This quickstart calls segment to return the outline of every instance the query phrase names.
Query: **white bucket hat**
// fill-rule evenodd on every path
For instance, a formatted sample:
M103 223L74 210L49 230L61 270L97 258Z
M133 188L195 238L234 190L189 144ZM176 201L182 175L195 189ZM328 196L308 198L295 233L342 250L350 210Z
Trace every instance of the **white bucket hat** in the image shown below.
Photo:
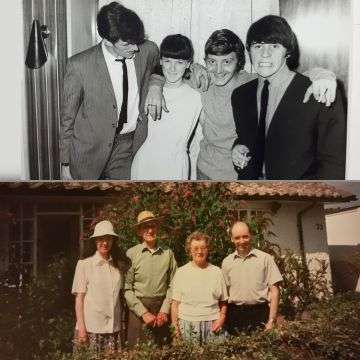
M93 234L89 237L91 238L95 238L100 236L109 235L116 237L118 237L118 234L115 233L111 222L107 220L103 220L96 224L94 230Z

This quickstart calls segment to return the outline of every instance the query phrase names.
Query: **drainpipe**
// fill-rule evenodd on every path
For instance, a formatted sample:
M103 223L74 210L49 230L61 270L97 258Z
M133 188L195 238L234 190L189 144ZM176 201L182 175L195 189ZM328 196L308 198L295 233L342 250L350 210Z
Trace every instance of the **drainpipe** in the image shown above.
M309 205L303 209L298 212L297 217L297 225L298 229L299 239L300 252L303 263L303 264L307 266L306 261L306 257L304 241L303 228L303 216L309 211L315 207L316 203L317 202L313 202L313 203Z

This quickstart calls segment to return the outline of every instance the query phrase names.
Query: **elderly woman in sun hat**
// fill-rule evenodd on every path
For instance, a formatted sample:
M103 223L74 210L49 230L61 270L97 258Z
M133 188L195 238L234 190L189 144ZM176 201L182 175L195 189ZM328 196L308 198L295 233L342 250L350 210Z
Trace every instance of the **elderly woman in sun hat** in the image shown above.
M127 304L129 308L128 335L128 344L132 346L147 339L149 334L151 340L160 345L170 342L170 331L169 324L170 302L171 297L170 286L171 281L175 273L177 266L172 250L158 242L158 234L162 217L155 216L153 212L145 210L139 213L137 218L137 222L134 226L140 239L141 243L127 250L127 256L131 259L132 264L127 274L125 284L125 296Z
M73 282L72 292L75 296L76 328L75 333L75 345L89 345L90 349L98 353L102 351L107 351L111 352L121 348L122 330L121 322L122 316L121 294L124 284L125 273L130 265L130 261L116 243L118 236L114 231L112 223L106 219L96 224L94 231L85 245L84 256L78 261Z

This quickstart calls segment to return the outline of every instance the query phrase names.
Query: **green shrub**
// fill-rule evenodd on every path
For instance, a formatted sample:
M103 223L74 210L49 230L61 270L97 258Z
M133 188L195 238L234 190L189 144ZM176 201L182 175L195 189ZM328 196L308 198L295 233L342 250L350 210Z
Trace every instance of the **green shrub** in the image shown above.
M71 341L74 325L73 299L70 294L72 277L74 270L74 263L64 258L58 258L48 266L47 271L32 280L27 284L19 288L10 288L6 286L1 286L0 304L2 315L0 319L0 337L1 359L46 359L46 354L59 350L67 352L71 350Z
M238 204L229 196L227 188L221 183L163 183L155 185L151 183L132 183L128 190L118 202L106 205L92 225L94 226L97 221L106 218L112 221L120 236L119 245L126 249L140 242L133 228L138 213L145 209L153 211L155 214L164 216L164 221L160 237L163 243L172 248L179 265L185 264L189 259L185 250L185 239L192 232L196 230L205 232L212 237L212 249L210 255L210 261L214 264L220 266L223 259L235 249L230 241L228 230L232 222L238 218L237 210ZM272 239L277 236L268 229L272 223L271 215L258 212L248 221L253 234L253 245L258 248L273 255L284 278L281 294L281 313L289 318L294 318L296 313L305 310L308 305L320 299L330 297L329 286L326 276L327 272L327 266L323 261L318 271L309 273L308 267L299 256L288 250L282 250ZM93 227L87 230L87 236L93 231Z
M202 347L188 342L183 342L160 349L149 343L142 344L134 349L120 352L112 355L100 356L101 359L116 360L206 360L221 359L228 360L232 359L245 360L286 360L290 359L297 360L338 360L359 359L360 355L360 294L351 293L341 296L336 296L329 301L322 301L310 308L307 320L288 321L280 327L267 332L261 331L256 332L249 336L243 334L235 338L228 338L220 344L208 344ZM55 353L51 359L56 360L65 360L70 359L70 355ZM80 360L89 358L91 354L88 354Z

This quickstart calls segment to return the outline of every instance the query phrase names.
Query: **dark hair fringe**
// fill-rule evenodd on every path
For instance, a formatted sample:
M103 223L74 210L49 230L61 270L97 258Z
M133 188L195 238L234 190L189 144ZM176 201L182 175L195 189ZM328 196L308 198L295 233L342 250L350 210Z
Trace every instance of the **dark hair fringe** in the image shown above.
M268 15L251 24L247 34L246 45L247 50L250 51L251 44L257 43L280 44L286 48L287 52L287 64L290 70L295 70L299 64L299 48L297 38L287 21L282 17L274 15Z
M227 55L232 52L235 52L237 59L237 71L243 70L245 63L245 48L243 43L239 37L235 33L230 30L226 29L220 29L222 30L217 30L211 34L205 45L205 58L209 55L215 55L219 56L223 55Z
M114 44L121 39L121 40L130 44L142 44L145 40L145 32L143 22L135 12L116 2L111 2L111 3L102 7L97 16L97 22L98 32L100 36Z
M160 58L165 57L177 59L181 59L186 60L192 62L193 60L194 52L193 47L191 41L187 37L180 34L175 34L173 35L169 35L164 38L161 43L160 48Z

